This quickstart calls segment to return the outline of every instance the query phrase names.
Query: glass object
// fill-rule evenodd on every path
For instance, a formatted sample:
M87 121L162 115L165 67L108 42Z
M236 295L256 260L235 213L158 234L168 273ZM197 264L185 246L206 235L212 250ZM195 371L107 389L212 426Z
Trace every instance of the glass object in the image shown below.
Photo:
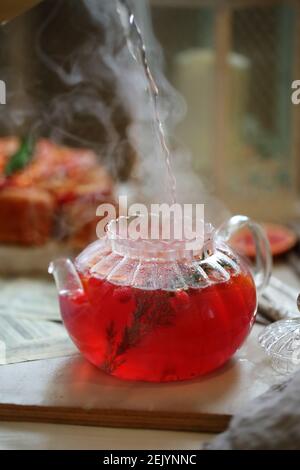
M294 372L300 368L300 317L291 319L277 321L266 327L259 337L259 341L268 356L270 357L273 368L278 372L282 374L289 374ZM300 296L298 296L297 306L299 311L300 301Z
M54 275L58 290L63 321L73 341L88 360L104 371L123 379L162 382L189 379L205 374L223 365L241 345L247 336L255 319L257 304L256 290L264 287L270 275L271 259L267 239L259 226L243 216L235 216L217 231L207 224L204 242L201 251L195 252L190 250L185 240L175 243L161 239L155 240L137 239L119 236L120 219L110 222L104 238L87 247L75 260L75 266L68 260L59 260L52 263L49 271ZM248 225L253 233L256 246L256 272L253 277L246 261L240 258L227 244L228 238L244 225Z

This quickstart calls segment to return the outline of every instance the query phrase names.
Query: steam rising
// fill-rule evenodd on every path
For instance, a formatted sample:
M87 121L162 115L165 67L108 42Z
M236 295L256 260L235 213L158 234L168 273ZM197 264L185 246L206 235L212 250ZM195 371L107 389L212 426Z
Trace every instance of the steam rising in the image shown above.
M135 150L137 157L134 170L135 178L139 183L138 201L163 202L167 200L165 162L156 138L153 123L153 110L149 103L146 80L141 68L131 55L117 10L117 2L113 0L83 0L79 2L65 0L53 2L49 1L50 11L43 23L38 25L33 49L26 52L35 56L44 69L44 79L37 84L34 79L25 90L22 82L15 84L13 92L8 88L8 104L5 110L1 109L0 122L5 132L15 133L34 128L56 140L91 148L101 155L113 174L119 175L122 165L129 168L132 161L127 159L132 146ZM177 179L177 202L206 203L206 217L217 223L227 215L220 204L211 199L200 180L191 169L190 156L172 136L177 125L186 112L184 101L168 82L163 73L163 54L153 35L147 0L135 0L131 4L144 37L151 69L160 91L160 115L171 143L173 168ZM58 34L60 41L65 37L67 42L69 28L76 32L76 40L62 49L62 42L47 44L47 34L52 30L61 30L64 34ZM7 25L5 35L13 34L13 25ZM127 132L122 135L119 128L125 128ZM66 17L66 10L71 16Z

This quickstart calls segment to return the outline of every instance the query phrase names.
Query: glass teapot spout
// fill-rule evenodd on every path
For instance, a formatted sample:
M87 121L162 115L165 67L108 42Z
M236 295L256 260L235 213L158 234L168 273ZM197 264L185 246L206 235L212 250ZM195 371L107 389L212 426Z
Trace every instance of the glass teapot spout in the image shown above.
M78 274L74 265L70 259L65 258L61 258L52 262L49 266L48 272L54 276L55 281L57 289L59 294L67 294L82 293L84 289L80 278Z

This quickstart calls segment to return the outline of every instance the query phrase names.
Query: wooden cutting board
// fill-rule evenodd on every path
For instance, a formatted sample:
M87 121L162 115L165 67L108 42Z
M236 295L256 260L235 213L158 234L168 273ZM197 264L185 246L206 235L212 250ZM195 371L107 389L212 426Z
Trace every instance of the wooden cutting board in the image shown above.
M61 358L2 366L0 368L0 420L42 422L102 426L176 430L186 431L219 432L226 428L231 417L251 400L265 391L280 379L271 368L257 342L257 337L260 327L255 326L245 345L232 361L220 370L201 379L184 382L160 384L125 382L109 376L103 373L79 356Z

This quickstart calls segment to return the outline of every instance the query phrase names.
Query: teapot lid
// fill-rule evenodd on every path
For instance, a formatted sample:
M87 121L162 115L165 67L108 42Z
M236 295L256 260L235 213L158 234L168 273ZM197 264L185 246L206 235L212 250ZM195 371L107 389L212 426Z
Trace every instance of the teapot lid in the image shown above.
M109 222L106 228L107 237L111 242L112 250L122 256L147 260L163 261L185 259L192 259L203 254L204 243L208 244L212 237L213 231L212 225L203 223L203 220L197 221L197 225L190 217L173 217L169 215L150 214L146 216L142 215L127 217L122 216Z
M170 290L185 289L190 287L197 288L209 285L213 283L229 280L231 275L240 272L239 261L233 253L225 244L216 246L213 236L214 232L212 226L204 227L206 231L205 236L194 250L185 238L181 240L166 240L162 236L157 239L151 239L141 236L135 239L127 233L128 225L122 223L123 219L119 218L110 222L107 227L105 236L87 247L77 258L75 262L76 268L82 273L105 279L115 284L147 289L159 289Z

